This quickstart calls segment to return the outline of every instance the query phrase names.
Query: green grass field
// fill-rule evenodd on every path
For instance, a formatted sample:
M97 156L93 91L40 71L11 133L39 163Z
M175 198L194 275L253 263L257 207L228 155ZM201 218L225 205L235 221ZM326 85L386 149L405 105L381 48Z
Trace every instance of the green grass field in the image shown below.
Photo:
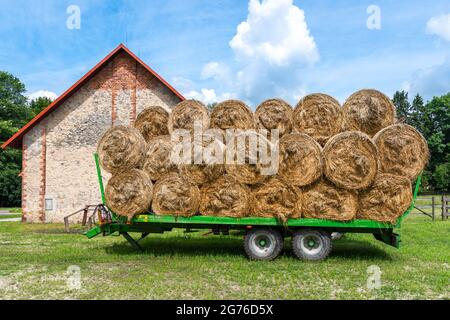
M21 218L22 215L20 214L7 214L3 215L0 215L0 220L7 219L17 218Z
M1 220L17 218L21 218L22 214L21 213L21 208L0 208L0 222Z
M0 207L0 212L3 211L7 211L11 213L21 213L21 208L16 207L14 208L4 208Z
M205 236L201 233L185 234L181 231L150 236L140 243L147 251L143 254L135 252L122 237L99 237L89 240L79 233L66 234L62 225L27 225L6 222L0 223L0 299L7 299L436 299L450 299L450 221L433 221L426 217L412 215L405 220L401 230L403 243L400 251L375 240L371 235L347 234L345 238L334 242L333 252L326 261L315 263L298 261L291 252L288 238L283 256L271 262L250 262L244 255L241 236ZM72 265L79 266L81 271L81 290L70 290L67 286L67 268ZM377 265L381 270L381 288L369 290L367 286L367 267Z

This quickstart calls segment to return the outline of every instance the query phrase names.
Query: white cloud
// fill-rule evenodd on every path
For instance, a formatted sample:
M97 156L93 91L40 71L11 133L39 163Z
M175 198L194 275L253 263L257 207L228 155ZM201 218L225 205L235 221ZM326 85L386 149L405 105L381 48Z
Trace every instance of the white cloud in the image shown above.
M200 92L193 90L189 92L186 94L186 98L191 99L193 99L201 101L206 104L208 104L218 102L232 98L232 94L228 93L221 94L220 96L217 95L214 89L212 89L202 88Z
M276 97L282 98L294 104L304 95L307 90L304 83L305 74L319 59L318 49L306 23L304 11L294 5L292 0L249 0L247 19L238 25L236 33L229 43L234 55L235 60L228 64L218 61L212 61L204 65L200 74L200 79L208 83L199 86L204 88L198 91L192 84L187 91L186 97L197 99L207 103L219 101L232 97L242 99L254 107L266 99Z
M39 90L28 95L29 100L33 100L40 97L46 97L52 99L50 100L54 100L58 97L56 93L50 91L44 90Z
M176 88L182 92L185 98L198 100L206 104L222 101L234 97L231 93L226 92L219 95L217 95L215 89L203 88L199 90L194 89L195 87L194 83L189 79L184 78L180 77L176 77L172 79L172 82ZM204 76L208 78L217 76L215 72L213 72L214 66L211 70L211 74L208 74L208 76L204 75L202 77Z
M305 93L303 81L304 70L313 65L319 58L317 46L307 26L303 10L293 4L293 0L249 0L247 19L238 25L236 33L229 43L235 57L235 63L233 69L222 63L213 61L204 66L201 73L202 79L213 79L215 89L221 92L233 92L235 96L248 102L255 106L267 98L279 97L294 103ZM224 93L217 98L228 95Z
M438 16L430 18L427 23L426 30L428 33L436 35L442 38L447 41L450 41L450 14L443 14Z
M230 42L231 47L239 59L245 59L263 61L270 64L278 66L284 66L292 64L295 61L313 63L317 61L319 57L318 51L313 37L311 36L305 20L304 11L294 5L292 0L264 0L260 2L257 0L250 0L248 8L249 12L246 21L241 22L237 28L237 33Z
M185 93L191 91L194 86L194 84L192 81L192 80L181 77L173 77L171 80L171 82L178 91Z
M411 96L417 94L417 93L421 95L426 99L430 99L435 96L439 96L450 92L450 56L443 63L418 71L411 81L408 90Z
M201 73L201 77L204 79L208 79L212 78L220 80L228 79L230 70L229 69L226 65L219 62L212 61L214 62L210 62L203 66Z

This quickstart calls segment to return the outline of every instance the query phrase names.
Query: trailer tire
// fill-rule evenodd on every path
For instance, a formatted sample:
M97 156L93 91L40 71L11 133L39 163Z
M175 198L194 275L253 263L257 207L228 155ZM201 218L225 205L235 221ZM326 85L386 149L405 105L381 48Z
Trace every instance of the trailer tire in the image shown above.
M247 255L250 260L262 260L269 261L275 259L281 252L283 248L284 242L282 237L279 231L273 229L259 228L249 230L244 237L244 248Z
M309 261L317 261L324 260L330 253L332 248L332 244L331 237L329 233L321 230L309 229L302 229L304 230L299 230L294 233L292 239L292 248L294 253L299 259Z

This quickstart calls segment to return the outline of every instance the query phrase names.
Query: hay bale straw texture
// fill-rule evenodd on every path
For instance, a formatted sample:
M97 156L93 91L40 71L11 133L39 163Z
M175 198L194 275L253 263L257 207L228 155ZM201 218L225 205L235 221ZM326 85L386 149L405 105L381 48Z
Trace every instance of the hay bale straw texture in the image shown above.
M260 183L268 177L262 174L262 169L270 167L270 163L266 165L261 163L262 157L259 151L259 147L255 150L253 149L251 141L255 142L256 140L258 146L265 143L267 151L267 156L271 155L270 150L275 150L276 146L271 143L266 137L254 131L243 131L232 136L234 143L234 152L230 151L231 149L227 138L227 152L233 155L227 157L227 162L225 166L227 174L234 177L238 182L251 185ZM241 143L238 141L242 141L245 137L245 142ZM230 159L234 159L231 163Z
M117 214L122 216L126 216L130 219L136 214L149 212L152 199L153 185L148 175L145 171L137 169L129 169L131 170L124 171L112 176L108 182L105 192L106 203L111 210Z
M312 94L306 96L299 101L293 113L293 127L295 131L308 134L310 136L323 146L331 137L341 132L343 124L343 120L342 109L338 101L332 97L325 94L318 93Z
M299 189L295 188L278 178L274 177L261 184L252 187L252 197L251 208L252 216L265 217L275 217L283 221L287 221L288 218L299 218L300 214Z
M335 136L328 141L323 150L324 162L324 175L337 186L343 188L351 190L357 190L369 187L373 182L378 170L378 152L376 146L368 136L361 132L353 131L341 133Z
M179 167L180 173L185 176L188 180L197 185L202 185L208 182L216 179L225 174L225 166L222 164L209 164L193 165L195 164L188 165L184 164Z
M359 199L359 208L357 216L358 219L364 219L373 220L381 222L388 222L393 223L408 209L413 199L411 183L408 178L390 174L379 174L371 188L361 193Z
M144 157L146 143L140 132L134 128L120 125L112 127L105 132L99 141L97 147L97 151L100 163L105 170L114 174L124 170L128 170L134 168L141 168Z
M279 130L279 137L280 137L290 132L292 128L292 120L293 108L286 102L280 99L269 99L260 104L257 108L255 112L255 116L256 126L257 129L265 129L269 131L275 129Z
M227 100L218 104L213 110L211 114L211 127L224 130L233 128L238 129L251 129L255 128L255 121L253 113L250 109L244 102L236 100Z
M191 157L189 163L184 163L179 165L179 169L180 173L188 178L194 184L200 185L216 179L225 174L225 166L223 162L226 150L225 144L223 142L223 135L222 131L217 129L217 131L210 129L209 131L215 131L212 133L204 132L202 139L202 143L191 143ZM203 147L202 149L196 150L195 145Z
M248 215L251 196L250 187L240 183L234 178L228 175L224 175L218 179L205 185L201 189L201 198L200 211L201 215L212 216L241 217Z
M209 114L207 109L204 104L196 100L186 100L179 103L175 106L170 114L169 118L168 127L170 133L172 133L174 130L183 129L193 132L195 122L201 123L204 130L208 128L210 123Z
M375 135L374 141L378 148L381 168L382 172L394 174L407 177L412 180L416 178L424 169L429 159L429 152L427 143L423 136L412 126L405 124L395 124L382 130Z
M323 163L322 150L321 146L311 137L309 135L301 133L292 133L281 137L279 144L279 176L293 185L299 187L305 186L314 182L320 178L322 174Z
M169 135L168 126L169 113L163 108L159 106L150 106L142 111L137 117L134 123L134 127L138 129L141 133L147 143L152 139L158 136L162 136Z
M246 163L246 164L225 165L226 171L228 175L232 176L241 183L251 185L259 183L265 180L265 176L261 175L261 169L259 165L255 164L250 164Z
M189 217L195 215L198 211L200 199L200 195L199 188L180 175L172 173L164 176L155 184L153 193L152 208L153 212L158 215L171 215Z
M173 146L173 143L170 136L160 136L151 140L148 144L143 165L143 169L149 174L151 180L155 181L159 179L164 175L170 173L178 173L178 166L171 161L171 154Z
M371 137L375 135L377 132L386 127L394 124L396 115L395 107L390 99L382 93L376 90L369 89L365 89L356 92L349 97L344 104L343 109L345 131L361 131L367 134Z
M310 186L303 188L301 195L301 210L303 218L310 218L327 219L341 221L349 221L355 218L358 207L358 197L356 191L347 190L337 187L328 181L323 179Z

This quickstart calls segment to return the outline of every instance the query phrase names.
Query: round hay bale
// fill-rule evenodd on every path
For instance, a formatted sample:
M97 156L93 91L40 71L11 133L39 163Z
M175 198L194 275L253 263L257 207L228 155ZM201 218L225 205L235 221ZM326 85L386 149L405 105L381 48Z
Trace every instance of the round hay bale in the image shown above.
M331 137L341 132L343 124L343 120L342 109L339 102L331 96L325 94L318 93L305 96L299 101L293 113L293 127L295 131L308 134L310 136L323 146Z
M373 220L381 222L388 222L393 223L408 209L413 199L411 183L408 178L390 174L379 174L371 188L360 193L359 200L359 208L357 216L358 219L364 219Z
M279 137L289 133L292 128L292 123L291 121L293 112L293 108L287 103L283 100L279 99L269 99L260 104L255 111L256 129L265 129L269 131L276 129L280 130L279 131Z
M154 187L152 206L153 212L158 215L171 215L188 217L193 216L198 212L200 197L199 188L191 183L184 177L180 175L172 173L164 176L159 180L157 182Z
M377 132L386 127L394 124L396 115L395 107L390 99L382 93L376 90L364 89L354 93L345 101L343 108L344 124L345 130L352 131L361 131L367 134L371 137L375 135Z
M105 132L97 144L97 152L99 156L99 160L102 167L107 171L114 174L124 170L141 167L144 157L146 143L139 131L134 128L120 125L112 127Z
M204 104L199 101L195 100L184 100L176 105L171 112L169 117L168 128L171 134L174 130L183 129L193 132L195 122L198 122L202 124L202 130L209 128L210 121L208 111Z
M356 190L367 188L373 183L378 170L378 153L377 148L370 138L362 132L353 131L341 133L335 136L328 141L323 150L324 164L324 175L337 186L345 189Z
M216 179L225 174L225 166L222 164L213 165L215 164L206 165L205 163L200 165L181 165L179 169L181 174L185 176L193 183L200 186L208 182Z
M143 168L150 176L151 180L155 181L159 179L164 175L170 173L178 173L178 166L171 161L171 154L173 146L170 136L161 136L153 139L148 143L147 149L144 161Z
M358 197L356 192L339 188L325 179L322 179L317 182L307 187L303 188L301 195L301 210L303 218L310 218L327 219L341 221L349 221L355 218L358 207Z
M374 141L378 148L380 162L381 172L389 173L407 177L413 181L423 171L429 159L429 152L427 142L423 136L416 129L409 125L405 124L395 124L382 130L375 135Z
M215 131L210 129L209 131L214 131L213 133L203 132L202 141L201 152L197 152L196 147L195 149L196 143L191 143L191 162L187 164L185 163L179 165L180 173L188 178L194 184L200 185L216 179L225 174L225 166L223 162L225 155L225 145L223 142L223 132L220 130Z
M131 169L129 170L123 171L111 177L108 182L105 191L105 197L107 206L115 213L122 216L126 216L130 219L136 214L144 213L149 211L152 199L153 185L148 175L145 171L137 169Z
M158 136L162 136L169 135L168 125L169 113L163 108L159 106L150 106L142 111L137 117L134 123L134 127L138 129L141 133L147 143L152 139Z
M255 186L252 189L252 197L251 208L252 216L265 217L275 217L283 221L287 221L288 218L293 218L300 217L300 213L299 190L286 183L279 178L273 177L265 182Z
M313 138L306 134L300 133L292 133L281 137L279 144L279 176L293 185L299 187L305 186L314 182L322 176L323 165L322 148Z
M220 129L224 130L233 128L236 129L255 129L255 121L253 113L250 109L244 102L236 100L227 100L218 104L213 110L211 114L211 127Z
M264 174L264 169L269 169L271 164L263 164L261 160L263 160L263 155L260 151L260 145L265 144L267 150L267 156L270 156L270 150L273 150L277 147L271 143L266 137L253 131L245 131L243 132L237 133L233 136L234 146L234 151L231 156L227 156L225 168L227 173L241 183L251 185L259 183L265 180L270 173ZM245 139L245 143L239 143L240 139ZM228 140L227 142L228 153L230 148ZM255 140L257 148L254 150Z
M265 180L265 176L261 175L260 170L260 166L246 163L241 165L227 165L225 166L227 174L233 177L241 183L251 185L259 183Z
M227 174L218 179L205 185L201 189L201 193L200 212L202 215L213 216L240 217L244 217L248 215L251 195L250 188L245 185L240 183L235 179Z

